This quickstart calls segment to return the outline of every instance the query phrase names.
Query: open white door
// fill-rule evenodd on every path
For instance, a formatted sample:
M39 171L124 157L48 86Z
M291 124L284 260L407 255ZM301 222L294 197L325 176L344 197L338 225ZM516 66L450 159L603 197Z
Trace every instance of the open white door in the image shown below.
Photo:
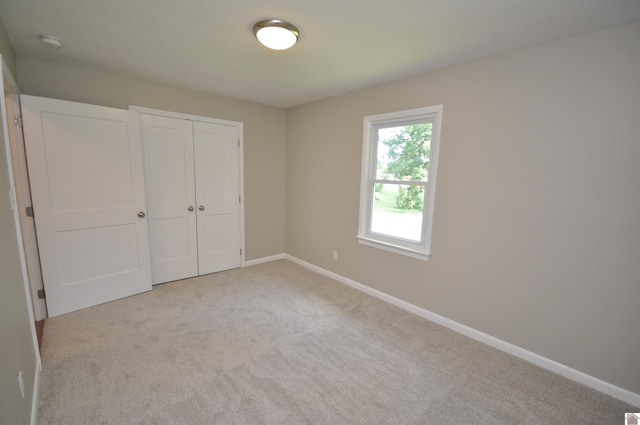
M196 196L198 207L198 252L199 274L204 274L241 267L241 243L239 161L239 127L201 122L194 122L195 173L196 177Z
M22 237L30 287L32 304L36 321L45 319L47 315L45 300L38 295L40 290L44 290L37 242L35 224L33 216L30 212L32 205L27 168L24 140L21 126L22 120L20 108L20 94L16 84L8 73L3 73L5 90L5 103L7 118L9 125L8 131L16 192Z
M193 121L144 114L140 114L147 196L148 203L152 277L153 284L157 284L192 277L198 275L198 260L196 226L193 139Z
M140 127L137 112L23 95L21 97L27 158L48 313L51 317L150 290L151 286L148 233L147 229Z

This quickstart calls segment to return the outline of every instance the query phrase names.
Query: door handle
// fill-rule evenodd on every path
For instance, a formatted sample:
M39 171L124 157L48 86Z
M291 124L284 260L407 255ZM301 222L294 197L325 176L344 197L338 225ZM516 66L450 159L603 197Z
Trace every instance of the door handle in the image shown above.
M188 211L192 212L193 210L194 212L194 207L193 206L189 206L188 209Z
M201 211L204 211L205 209L206 208L202 205L201 205L197 208Z
M147 215L144 212L140 211L141 212L137 212L139 213L137 214L139 218L143 218Z

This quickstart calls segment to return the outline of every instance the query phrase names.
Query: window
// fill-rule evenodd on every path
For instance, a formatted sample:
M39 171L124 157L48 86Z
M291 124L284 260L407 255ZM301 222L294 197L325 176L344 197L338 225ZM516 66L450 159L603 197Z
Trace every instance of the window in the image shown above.
M364 117L364 130L359 229L357 238L359 243L427 261L429 258L434 205L436 173L442 114L442 105Z

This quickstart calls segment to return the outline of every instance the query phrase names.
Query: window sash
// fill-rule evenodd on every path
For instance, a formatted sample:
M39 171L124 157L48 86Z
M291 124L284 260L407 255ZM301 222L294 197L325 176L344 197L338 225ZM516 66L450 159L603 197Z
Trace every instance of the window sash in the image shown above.
M367 227L367 233L371 235L375 235L380 238L384 238L388 243L399 242L412 246L416 249L419 249L425 245L425 231L426 219L429 194L429 184L426 182L422 182L418 181L413 184L408 184L404 181L373 180L369 188L370 195L369 200L369 209ZM373 221L375 202L375 186L377 183L390 184L395 184L405 186L420 186L424 187L423 200L423 205L420 211L422 215L421 220L421 230L419 240L410 239L388 233L376 232L373 228Z
M379 130L383 129L399 127L404 127L421 124L432 124L432 135L430 145L433 140L433 127L435 126L434 119L430 117L426 118L417 118L399 121L397 120L383 124L372 124L371 129L371 136L374 138L370 141L371 145L371 152L370 163L372 168L370 168L370 178L375 179L377 178L378 165L377 161L378 157L378 149L380 141L379 136ZM427 171L427 175L425 176L425 180L419 180L424 182L428 181L431 167ZM416 180L405 180L409 182L419 182ZM431 152L429 158L429 162L431 162Z

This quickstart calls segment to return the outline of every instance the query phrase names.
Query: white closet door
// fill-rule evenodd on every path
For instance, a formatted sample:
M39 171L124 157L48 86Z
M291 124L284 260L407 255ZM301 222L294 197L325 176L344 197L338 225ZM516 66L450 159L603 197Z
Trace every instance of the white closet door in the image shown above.
M198 275L197 237L196 232L195 192L193 142L193 121L142 114L140 118L141 123L147 197L149 212L149 225L151 252L152 280L156 284L191 277Z
M44 288L39 255L34 217L26 212L28 207L33 207L29 185L29 181L23 132L21 128L15 125L9 125L8 130L14 176L23 244L31 294L31 299L34 310L35 321L43 320L47 317L46 300L38 298L38 291ZM5 104L8 122L12 123L15 118L22 119L20 108L20 96L15 85L5 79Z
M24 130L38 241L49 316L54 316L146 291L151 289L151 281L144 187L142 155L138 114L130 111L22 95Z
M239 132L238 127L201 122L194 122L195 171L196 179L196 196L198 207L198 252L199 274L205 274L240 267L241 261L239 159Z

